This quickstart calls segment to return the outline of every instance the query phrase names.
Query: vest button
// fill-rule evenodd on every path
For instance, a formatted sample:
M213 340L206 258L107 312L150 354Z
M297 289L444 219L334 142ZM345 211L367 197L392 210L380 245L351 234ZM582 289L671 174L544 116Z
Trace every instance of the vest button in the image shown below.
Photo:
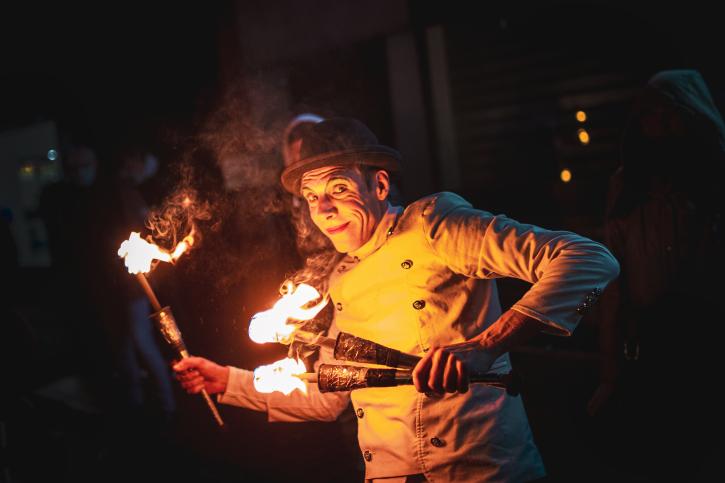
M362 408L358 408L356 411L356 414L358 418L362 419L364 416L364 410Z
M363 454L364 459L369 462L372 460L372 454L369 450L365 450Z
M342 304L338 302L336 305L336 309L339 311L342 311Z
M424 308L426 304L424 300L417 300L413 302L413 308L417 310L420 310Z
M434 437L430 440L432 445L436 447L443 447L445 444L442 440L437 437Z
M404 269L410 269L413 265L413 261L408 259L401 263L401 267Z

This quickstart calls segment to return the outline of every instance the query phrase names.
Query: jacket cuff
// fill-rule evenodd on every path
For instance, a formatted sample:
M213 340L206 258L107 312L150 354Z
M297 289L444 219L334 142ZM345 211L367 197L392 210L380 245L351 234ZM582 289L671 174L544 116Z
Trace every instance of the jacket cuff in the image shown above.
M260 411L267 411L267 404L266 395L257 392L254 386L254 376L252 371L236 368L229 365L229 378L226 391L218 395L217 400L221 403L237 406Z
M576 324L571 327L556 321L534 310L516 303L511 309L537 320L547 326L547 327L543 329L543 332L554 335L561 336L571 336Z

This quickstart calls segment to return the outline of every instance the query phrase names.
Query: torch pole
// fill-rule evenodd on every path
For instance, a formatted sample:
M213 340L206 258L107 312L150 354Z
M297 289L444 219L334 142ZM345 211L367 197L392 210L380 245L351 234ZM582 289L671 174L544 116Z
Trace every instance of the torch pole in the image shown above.
M154 310L153 316L158 316L162 333L169 343L175 346L182 358L187 358L191 356L186 349L181 338L181 335L169 310L163 310L154 292L147 279L143 273L137 273L136 276L152 306ZM220 415L216 406L205 389L202 389L201 393L210 409L215 420L220 427L224 427L224 423Z
M206 389L202 388L201 393L213 415L213 416L217 423L220 427L224 427L224 422L221 417L216 406L207 392ZM180 353L182 358L186 358L190 357L190 356L187 350L182 350Z
M144 273L140 272L136 274L137 279L142 287L154 310L154 312L159 312L162 308L146 277L145 277Z

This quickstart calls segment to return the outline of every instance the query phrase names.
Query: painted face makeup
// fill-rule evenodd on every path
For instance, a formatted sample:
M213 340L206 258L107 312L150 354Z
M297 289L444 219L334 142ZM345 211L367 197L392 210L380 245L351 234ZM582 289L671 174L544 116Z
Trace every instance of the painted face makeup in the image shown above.
M359 170L349 167L326 167L306 172L301 181L301 194L308 204L312 220L321 231L331 240L337 251L344 253L349 253L359 248L369 240L385 212L386 203L377 196L375 188L369 187L367 181Z

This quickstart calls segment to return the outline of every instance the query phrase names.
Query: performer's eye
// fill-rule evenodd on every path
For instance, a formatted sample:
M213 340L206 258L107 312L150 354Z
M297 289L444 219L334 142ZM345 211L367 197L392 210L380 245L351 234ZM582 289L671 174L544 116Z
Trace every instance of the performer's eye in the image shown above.
M318 198L317 195L310 193L309 193L305 195L305 199L306 199L308 203L312 203L316 201L317 201Z
M332 191L334 195L335 194L339 194L344 192L348 190L347 186L343 184L338 184L334 186Z

